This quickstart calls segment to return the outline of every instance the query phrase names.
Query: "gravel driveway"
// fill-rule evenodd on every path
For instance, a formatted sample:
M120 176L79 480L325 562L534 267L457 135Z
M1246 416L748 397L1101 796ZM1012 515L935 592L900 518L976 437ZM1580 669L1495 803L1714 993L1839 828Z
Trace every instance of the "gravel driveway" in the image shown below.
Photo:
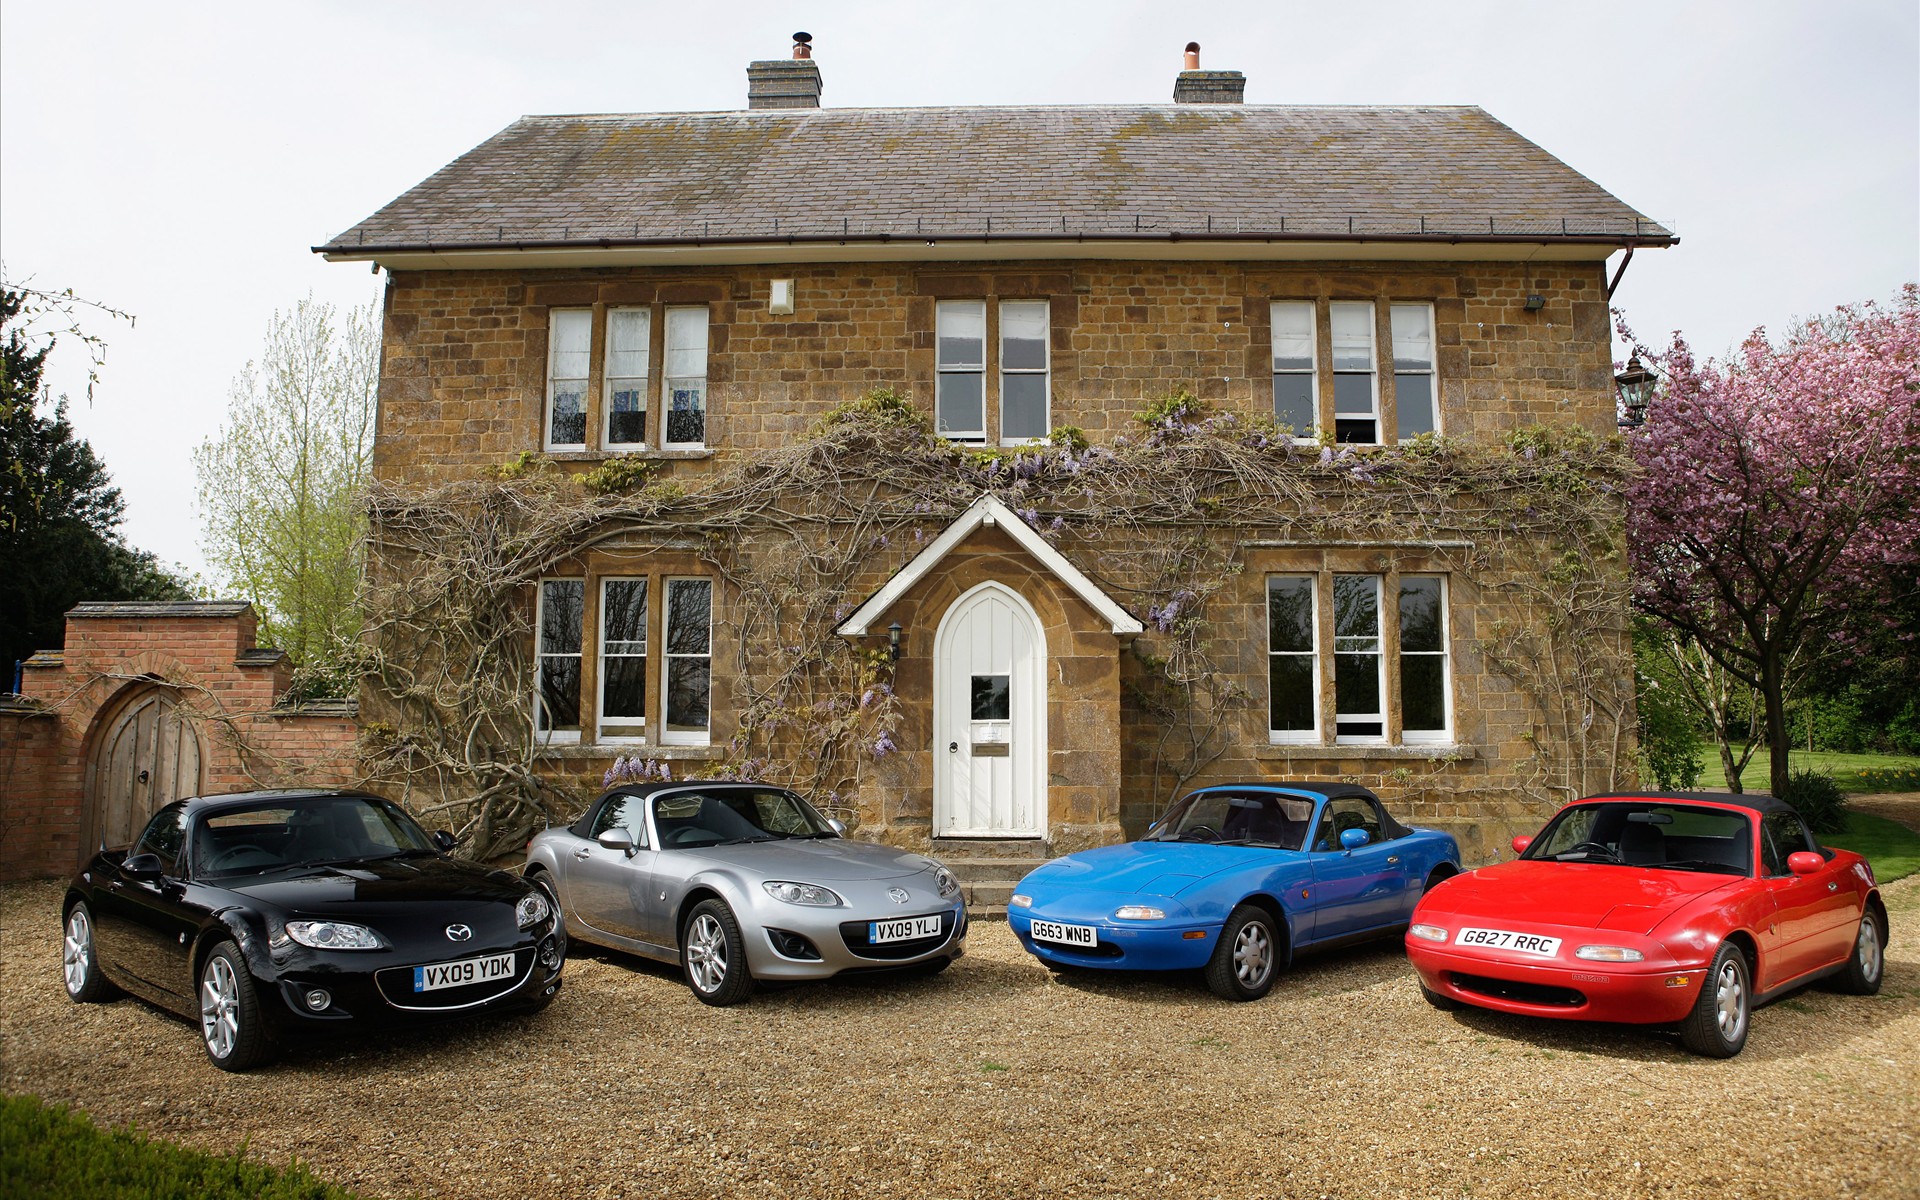
M1885 988L1872 999L1809 991L1759 1011L1746 1052L1730 1062L1696 1060L1658 1033L1429 1009L1396 943L1303 961L1263 1003L1218 1002L1197 979L1154 976L1058 981L1023 952L1002 922L975 925L968 957L936 980L851 979L758 994L748 1006L718 1011L696 1003L672 971L620 955L575 957L560 999L546 1012L369 1041L352 1050L302 1051L255 1075L225 1076L206 1063L193 1028L129 1000L89 1008L70 1005L59 982L57 883L0 888L0 1083L209 1150L248 1145L264 1161L300 1158L325 1177L376 1195L901 1197L1848 1196L1920 1196L1920 876L1885 888L1894 926Z

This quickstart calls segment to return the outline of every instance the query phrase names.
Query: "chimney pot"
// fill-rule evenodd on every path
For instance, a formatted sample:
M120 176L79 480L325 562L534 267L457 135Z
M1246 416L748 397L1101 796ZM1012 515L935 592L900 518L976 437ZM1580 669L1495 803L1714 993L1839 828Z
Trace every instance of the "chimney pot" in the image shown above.
M798 60L805 60L810 59L811 53L810 43L812 38L809 33L802 31L792 34L794 44L792 51L792 58Z
M1200 45L1196 42L1190 42L1185 46L1184 69L1188 71L1199 70L1199 57Z
M818 108L823 87L819 66L811 58L811 35L803 31L794 33L792 57L786 60L762 60L750 62L747 69L749 82L748 105L749 110Z

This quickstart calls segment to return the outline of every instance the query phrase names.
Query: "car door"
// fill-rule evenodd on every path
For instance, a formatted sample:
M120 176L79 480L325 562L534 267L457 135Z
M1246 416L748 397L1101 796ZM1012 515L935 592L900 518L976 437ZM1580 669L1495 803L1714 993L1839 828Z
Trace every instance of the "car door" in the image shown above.
M1763 955L1769 959L1757 984L1763 991L1844 958L1851 948L1861 906L1858 894L1829 859L1824 869L1805 875L1793 875L1787 864L1788 855L1799 851L1819 852L1798 813L1777 810L1764 815L1761 831L1763 869L1767 877L1764 885L1774 911L1760 938Z
M644 813L645 801L639 797L624 795L611 798L596 815L586 839L573 839L565 858L565 901L575 919L592 929L635 940L657 942L647 901L656 853L648 837ZM631 852L599 845L599 835L613 829L624 829L635 842Z
M1348 936L1391 925L1405 918L1405 872L1401 869L1398 850L1392 842L1382 841L1382 824L1376 804L1364 797L1348 796L1328 800L1308 844L1314 876L1312 941ZM1363 829L1370 842L1352 851L1341 848L1339 834L1349 828Z
M186 868L187 814L184 804L174 803L157 811L129 852L126 862L147 854L158 860L160 872L157 877L137 876L127 871L124 862L105 883L97 921L100 931L101 953L118 969L150 987L183 1002L191 997L194 987L189 968L190 944L199 921L187 902Z

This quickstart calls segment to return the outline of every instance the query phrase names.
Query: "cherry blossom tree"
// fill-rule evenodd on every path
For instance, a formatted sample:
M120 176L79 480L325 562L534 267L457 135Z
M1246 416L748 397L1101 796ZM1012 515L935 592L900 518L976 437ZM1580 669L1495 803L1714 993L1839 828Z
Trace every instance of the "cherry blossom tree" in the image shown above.
M1728 362L1698 361L1678 334L1668 351L1654 356L1664 377L1663 393L1629 441L1641 472L1629 491L1629 529L1636 603L1648 616L1695 644L1729 675L1756 690L1763 706L1773 788L1777 793L1789 780L1786 705L1795 673L1858 651L1868 630L1888 623L1898 588L1911 585L1920 556L1920 289L1909 283L1890 307L1871 303L1840 308L1830 319L1807 323L1777 347L1758 329ZM1917 631L1899 628L1893 637L1911 642Z

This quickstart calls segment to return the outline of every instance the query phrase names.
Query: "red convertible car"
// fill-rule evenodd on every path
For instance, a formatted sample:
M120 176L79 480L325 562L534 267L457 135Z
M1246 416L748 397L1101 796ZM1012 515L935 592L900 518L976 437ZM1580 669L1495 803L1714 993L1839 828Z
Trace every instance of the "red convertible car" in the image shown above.
M1842 990L1869 995L1880 988L1888 920L1870 866L1857 853L1820 847L1795 809L1770 796L1696 792L1592 797L1567 806L1535 837L1513 839L1519 859L1461 874L1427 892L1414 911L1405 944L1429 1002L1444 1008L1463 1003L1529 1016L1677 1026L1688 1049L1712 1057L1732 1057L1746 1044L1752 1007L1819 978L1834 977Z

